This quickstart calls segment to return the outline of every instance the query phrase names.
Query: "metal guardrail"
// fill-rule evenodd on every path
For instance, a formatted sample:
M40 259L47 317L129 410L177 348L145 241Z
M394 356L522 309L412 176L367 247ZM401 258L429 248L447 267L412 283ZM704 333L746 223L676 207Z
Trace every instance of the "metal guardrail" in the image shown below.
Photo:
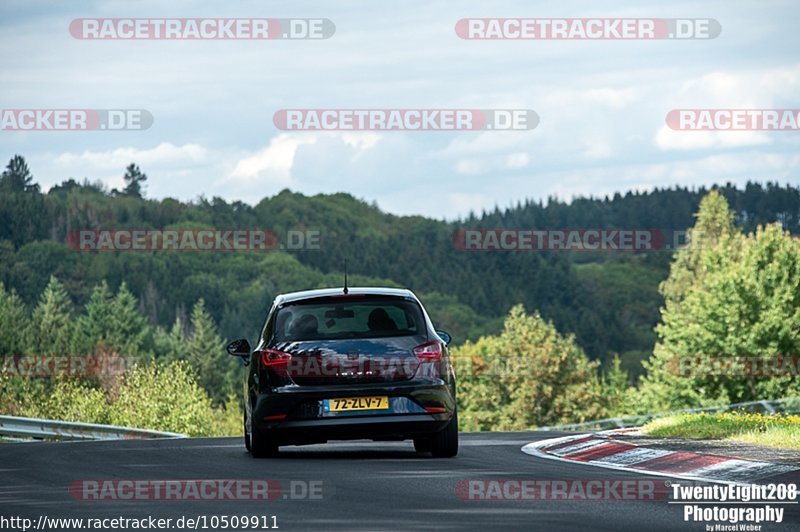
M665 412L602 419L579 423L551 426L539 427L535 430L550 431L596 430L603 430L641 426L654 418L683 413L708 412L719 412L739 410L744 410L750 412L762 412L770 414L777 413L800 413L800 396L775 400L764 400L730 404L703 408L687 409Z
M93 424L11 416L0 416L0 437L7 436L14 441L19 438L52 439L75 441L98 440L120 440L166 438L186 438L186 435L175 433L98 424Z

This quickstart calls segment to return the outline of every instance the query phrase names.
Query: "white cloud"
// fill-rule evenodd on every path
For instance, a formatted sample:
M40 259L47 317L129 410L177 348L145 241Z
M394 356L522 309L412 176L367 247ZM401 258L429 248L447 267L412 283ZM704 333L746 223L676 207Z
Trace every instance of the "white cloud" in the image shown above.
M512 153L506 157L506 162L505 166L509 169L518 169L526 167L530 163L530 158L528 154L523 152L516 153Z
M467 175L476 175L481 173L485 171L479 160L473 159L463 159L456 162L455 167L456 172L460 174Z
M477 193L468 193L452 192L447 194L446 195L446 200L453 212L461 213L465 215L471 211L478 214L483 210L488 208L485 195Z
M535 178L541 182L548 183L541 194L554 194L565 200L577 195L609 195L619 191L635 190L644 191L657 187L680 186L697 186L731 182L741 186L749 180L769 178L778 181L799 181L800 154L765 153L758 151L737 152L711 155L695 159L691 158L667 162L617 165L586 171L567 170L544 173Z
M465 158L456 160L454 168L457 173L465 175L477 175L492 172L502 172L508 170L518 170L527 167L530 161L530 156L524 152L515 152L507 155L488 156L479 158Z
M613 149L608 139L602 138L594 138L585 142L585 148L583 155L588 159L609 159L613 154Z
M81 178L86 177L92 180L99 180L112 189L123 187L124 168L135 162L148 177L148 190L166 191L178 183L192 181L185 178L199 169L207 170L212 161L207 148L191 143L178 146L169 142L163 142L152 148L120 147L101 151L85 150L81 152L63 152L56 155L48 154L32 158L32 165L40 182L45 189L69 177Z
M178 146L168 142L163 142L154 148L142 149L131 147L117 148L105 151L93 151L87 150L79 154L68 152L63 153L55 157L54 163L70 167L82 167L94 170L117 170L134 161L141 166L148 165L169 165L200 164L208 161L206 148L196 144L186 144Z
M755 70L727 71L716 71L683 82L680 89L680 99L684 101L695 101L695 107L706 106L717 108L767 108L796 102L796 95L800 87L800 64L787 67L767 68Z
M655 135L654 144L661 150L692 150L755 146L771 143L771 137L766 132L752 131L686 131L674 130L664 124ZM785 135L785 132L778 132L777 135Z
M795 133L731 132L675 132L664 126L665 113L674 108L747 107L796 107L800 91L799 32L794 31L793 2L741 3L726 10L722 37L713 41L569 42L468 42L455 37L453 8L446 2L416 2L413 9L397 10L378 3L356 0L348 7L331 3L322 15L316 3L306 0L271 6L271 17L328 17L337 24L337 35L323 42L212 42L124 41L96 43L65 38L68 21L77 17L138 16L144 8L113 0L97 0L88 9L66 4L54 12L21 2L3 4L4 39L27 52L0 57L6 107L142 108L154 113L155 125L146 131L122 133L9 133L0 134L0 153L25 155L42 187L70 177L100 179L118 188L125 166L134 160L149 175L147 196L190 199L202 194L255 202L285 186L307 193L347 191L398 212L453 217L469 209L506 205L522 197L545 198L550 194L600 194L674 184L706 184L734 179L798 180L796 158L800 136ZM275 130L271 118L281 108L401 108L535 109L542 122L532 131L291 133ZM543 7L539 16L596 16L600 10L608 16L674 16L675 7L653 1L626 7L604 0L591 4L569 0ZM218 16L213 7L195 6L186 0L174 5L142 0L150 16ZM725 4L720 0L681 3L681 17L705 17ZM230 17L250 17L261 8L256 0L243 0L227 7ZM522 0L502 0L495 16L527 10ZM131 78L146 63L149 75Z
M630 86L620 89L606 87L593 89L581 89L561 90L547 95L544 99L547 105L566 107L572 106L576 108L585 107L595 107L600 106L615 110L619 110L624 108L636 101L639 96L639 88Z
M681 82L678 92L672 101L672 108L713 109L754 109L796 107L796 95L800 90L800 64L787 67L782 67L733 71L716 71ZM733 131L676 131L662 123L653 138L653 143L659 150L703 150L748 147L773 144L778 136L786 136L787 132Z
M317 142L317 137L312 134L292 135L283 133L271 139L269 145L252 155L240 159L227 177L232 180L241 181L269 181L279 186L285 186L291 183L291 171L298 148L305 144L313 144Z
M456 136L443 149L436 151L436 156L445 159L453 157L474 157L484 155L505 155L517 152L524 152L525 148L531 146L537 129L525 131L510 131L506 132L494 131L483 131L479 133L468 133Z
M355 133L327 132L302 132L300 133L281 133L271 139L267 146L255 153L242 157L236 162L232 171L226 176L225 181L244 183L258 183L260 187L265 184L277 187L302 186L294 172L298 155L302 148L303 157L315 159L321 157L324 165L331 157L330 149L340 152L345 145L351 152L348 163L357 163L363 154L375 148L383 137L373 132Z
M358 157L363 152L376 146L383 137L377 133L369 132L362 132L358 133L346 133L341 135L342 141L347 145L356 149L356 153L354 157Z

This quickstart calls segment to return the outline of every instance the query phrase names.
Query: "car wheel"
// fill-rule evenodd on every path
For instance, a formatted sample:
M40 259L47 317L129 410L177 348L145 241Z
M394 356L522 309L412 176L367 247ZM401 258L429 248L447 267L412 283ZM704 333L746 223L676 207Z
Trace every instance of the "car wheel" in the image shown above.
M255 458L263 458L275 456L278 452L278 445L268 437L268 435L261 431L255 429L250 432L250 453Z
M278 452L278 446L276 442L270 438L267 432L261 431L253 424L251 418L251 421L249 433L245 427L246 437L249 437L249 446L247 443L246 445L251 454L255 458L263 458L275 456ZM251 414L253 411L251 408Z
M243 423L244 431L243 429L245 446L248 452L251 451L250 437L249 432L247 426L247 415L245 410L244 415L244 419Z
M413 440L414 446L415 451L419 453L426 453L431 452L432 445L432 441L430 437L423 437L421 438L416 438Z
M456 456L458 452L458 424L457 411L454 411L451 420L445 428L431 437L431 451L433 456L439 458L448 458Z

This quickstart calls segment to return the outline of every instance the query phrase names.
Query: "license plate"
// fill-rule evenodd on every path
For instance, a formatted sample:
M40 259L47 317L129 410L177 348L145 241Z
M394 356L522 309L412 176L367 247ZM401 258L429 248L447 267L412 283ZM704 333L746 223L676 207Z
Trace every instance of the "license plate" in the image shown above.
M362 397L342 398L328 399L324 400L324 410L333 412L346 411L371 410L385 410L389 408L388 401L388 396L373 396L371 397Z

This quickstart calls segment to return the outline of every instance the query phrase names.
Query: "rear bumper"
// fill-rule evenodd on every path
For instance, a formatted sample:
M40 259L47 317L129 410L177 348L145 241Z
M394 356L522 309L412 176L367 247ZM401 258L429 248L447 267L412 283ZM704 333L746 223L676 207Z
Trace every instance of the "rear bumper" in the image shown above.
M432 434L445 428L450 418L447 414L407 414L404 415L366 416L297 421L292 421L261 427L261 431L268 431L270 438L276 440L281 444L298 444L321 443L331 440L380 439L400 440Z
M291 386L273 389L270 393L261 393L256 396L251 415L253 429L269 433L269 437L283 444L319 443L329 440L376 439L407 439L434 433L445 428L455 409L455 399L449 383L439 379L416 379L400 383L380 385L307 387ZM388 396L390 408L382 411L328 412L323 408L324 400L340 397L357 397L362 396Z

